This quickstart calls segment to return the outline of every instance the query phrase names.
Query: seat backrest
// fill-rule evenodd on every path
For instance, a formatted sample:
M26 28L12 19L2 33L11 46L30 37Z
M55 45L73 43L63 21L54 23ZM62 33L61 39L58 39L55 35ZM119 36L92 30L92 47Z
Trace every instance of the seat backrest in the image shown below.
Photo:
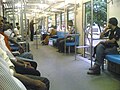
M68 33L67 32L65 33L66 32L61 31L57 31L57 34L58 38L64 38L66 33L67 35Z

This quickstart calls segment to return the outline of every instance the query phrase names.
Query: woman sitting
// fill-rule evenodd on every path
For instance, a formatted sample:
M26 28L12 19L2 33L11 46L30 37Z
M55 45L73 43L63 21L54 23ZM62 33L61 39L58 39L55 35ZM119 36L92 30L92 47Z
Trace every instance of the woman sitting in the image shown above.
M50 38L55 35L57 34L56 27L57 26L52 26L52 29L50 30L50 34L46 36L44 40L42 42L43 45L48 45L49 39Z

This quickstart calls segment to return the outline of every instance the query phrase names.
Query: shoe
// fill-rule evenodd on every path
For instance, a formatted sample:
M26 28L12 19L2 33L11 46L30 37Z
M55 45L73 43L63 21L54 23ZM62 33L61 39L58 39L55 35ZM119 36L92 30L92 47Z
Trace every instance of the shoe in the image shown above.
M89 68L90 71L86 73L88 74L91 75L100 75L100 70L101 72L100 66L95 64L92 68Z
M92 71L88 71L87 74L90 75L100 75L101 74L100 70L95 70L97 71L94 70L90 70Z
M43 41L42 40L41 45L45 45Z
M89 70L93 70L97 68L98 67L100 66L96 64L94 64L94 66L90 68L89 69Z
M95 54L93 54L92 57L95 58Z
M60 52L60 50L55 51L58 52Z

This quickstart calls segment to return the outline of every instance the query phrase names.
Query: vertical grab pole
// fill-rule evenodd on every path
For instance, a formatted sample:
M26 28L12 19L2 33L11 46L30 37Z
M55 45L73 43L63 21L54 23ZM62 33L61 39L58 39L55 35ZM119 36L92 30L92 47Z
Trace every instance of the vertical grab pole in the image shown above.
M74 7L74 16L75 20L74 18L75 31L75 59L76 61L76 56L77 52L76 47L76 36L77 32L76 25L76 17L77 9L76 0L75 0Z
M67 25L67 21L68 21L66 17L67 15L66 16L67 12L67 6L65 2L64 11L64 19L65 25L64 36L65 36L64 41L65 42L64 45L64 52L66 55L66 37Z
M15 2L16 1L12 0L12 8L13 20L13 25L12 29L14 32L15 24Z
M24 13L25 25L25 35L26 47L26 51L29 51L28 41L27 28L27 23L26 10L26 1L25 0L23 1L24 5Z
M93 23L93 0L91 0L91 39L90 48L91 46L90 51L90 53L91 65L92 68L93 57L92 59L92 52L93 40L93 32L92 34L93 28L92 29Z
M21 4L20 13L20 23L21 31L22 39L24 35L23 32L24 32L23 29L23 1L21 0Z

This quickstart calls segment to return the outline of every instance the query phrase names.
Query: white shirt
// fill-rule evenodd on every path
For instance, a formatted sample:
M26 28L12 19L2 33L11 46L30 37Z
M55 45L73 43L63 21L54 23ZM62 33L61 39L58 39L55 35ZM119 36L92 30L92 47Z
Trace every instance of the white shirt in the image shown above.
M10 54L11 53L8 48L7 49L4 39L4 37L1 33L0 36L0 86L3 86L1 87L0 88L0 90L27 90L23 84L18 79L13 76L14 72L14 70L9 67L12 66L14 67L13 63L11 62L6 52L6 51Z
M4 35L5 34L9 37L14 37L14 34L11 29L7 29L9 30L4 31Z
M0 45L1 49L5 51L9 57L10 59L14 59L15 61L15 58L11 52L7 47L4 40L4 37L1 33L0 35Z
M19 35L19 30L16 28L14 28L14 33L17 35Z
M0 60L0 90L27 90L23 84L16 78L14 76L10 74L9 69L9 68L4 65L5 63L3 59L1 57Z
M0 47L0 57L6 61L8 65L8 67L9 67L13 66L14 68L14 66L12 62L10 60L5 51L3 51Z

